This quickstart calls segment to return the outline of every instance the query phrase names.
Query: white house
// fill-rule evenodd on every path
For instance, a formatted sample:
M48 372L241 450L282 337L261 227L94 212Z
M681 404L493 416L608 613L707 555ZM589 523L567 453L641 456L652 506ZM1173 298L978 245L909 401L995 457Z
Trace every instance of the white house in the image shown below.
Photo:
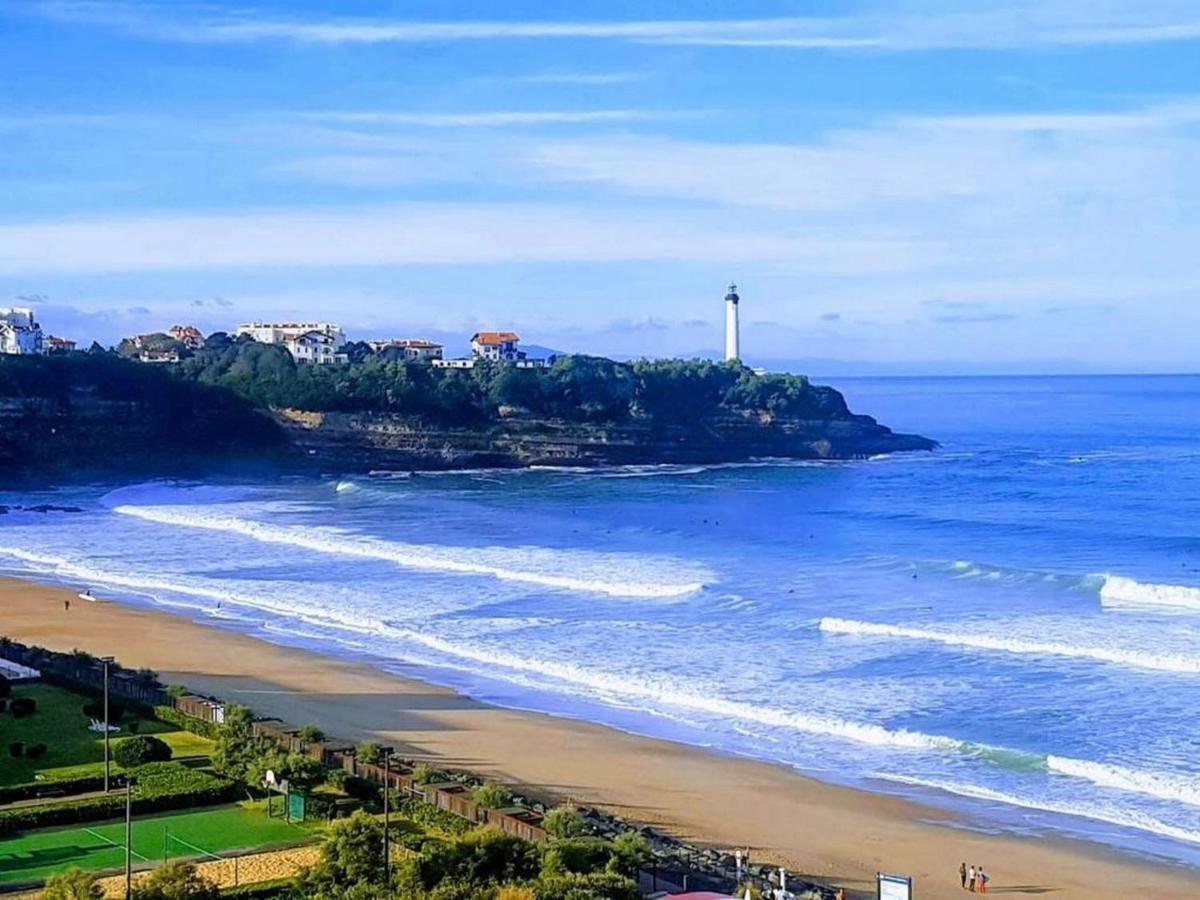
M514 362L525 358L525 353L517 349L520 339L519 335L513 332L480 332L471 337L471 346L473 357L477 359Z
M249 323L238 326L237 336L247 335L257 342L280 345L288 350L298 364L343 364L348 362L348 355L339 351L347 342L340 326L334 323Z
M43 331L36 320L32 308L0 307L0 354L26 355L43 353L44 349Z
M47 354L55 355L68 354L73 352L78 348L74 340L52 336L45 337L44 347Z
M422 361L435 361L443 358L444 348L441 344L424 339L393 339L367 341L373 352L379 353L391 349L402 350L405 360Z
M187 326L176 325L171 327L167 333L172 338L181 343L190 350L196 351L202 349L204 345L204 335L194 326L189 325Z

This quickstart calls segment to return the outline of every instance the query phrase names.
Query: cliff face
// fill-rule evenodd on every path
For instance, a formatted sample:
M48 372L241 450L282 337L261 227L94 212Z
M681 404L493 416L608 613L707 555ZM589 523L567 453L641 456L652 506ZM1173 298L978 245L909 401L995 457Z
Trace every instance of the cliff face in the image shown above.
M419 425L403 417L280 410L275 414L291 445L301 450L306 460L324 471L361 471L373 469L415 469L493 466L564 465L587 466L627 464L728 462L763 457L810 459L853 459L894 452L933 449L937 444L919 436L896 434L867 416L815 421L724 416L711 418L691 426L652 426L648 424L588 425L513 416L489 427L452 429Z

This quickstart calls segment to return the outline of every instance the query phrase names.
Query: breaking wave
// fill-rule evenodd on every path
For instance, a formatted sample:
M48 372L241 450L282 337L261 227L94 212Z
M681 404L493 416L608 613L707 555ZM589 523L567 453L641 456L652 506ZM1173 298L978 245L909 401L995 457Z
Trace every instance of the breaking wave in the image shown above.
M560 551L537 547L506 548L500 547L444 547L396 542L356 535L336 528L272 525L228 515L199 511L189 507L144 507L123 505L114 508L114 512L157 523L237 534L265 543L287 545L323 553L343 555L391 562L402 567L467 575L485 575L506 581L520 582L558 589L596 593L619 597L678 597L700 590L709 572L693 567L686 567L669 560L652 560L627 554L605 554L587 551ZM695 579L687 581L642 581L613 577L649 563L655 567L665 566L678 570L672 574Z
M1112 764L1073 759L1051 755L1047 759L1047 768L1052 772L1087 780L1098 786L1147 795L1171 802L1178 802L1200 807L1200 776L1138 770Z
M1019 654L1049 655L1093 660L1142 669L1200 675L1200 658L1183 656L1148 653L1130 649L1084 646L1057 642L1033 641L1010 638L993 637L977 633L959 633L825 617L820 620L819 629L824 633L863 635L929 641L947 645Z
M1106 575L1101 590L1101 600L1103 605L1117 607L1145 607L1187 611L1200 611L1200 587L1166 584L1144 583L1122 576Z
M941 791L964 797L1067 816L1084 818L1155 834L1190 843L1200 844L1200 833L1167 824L1152 816L1136 811L1080 804L1080 805L1024 797L974 785L967 785L895 774L875 773L871 777L886 781Z

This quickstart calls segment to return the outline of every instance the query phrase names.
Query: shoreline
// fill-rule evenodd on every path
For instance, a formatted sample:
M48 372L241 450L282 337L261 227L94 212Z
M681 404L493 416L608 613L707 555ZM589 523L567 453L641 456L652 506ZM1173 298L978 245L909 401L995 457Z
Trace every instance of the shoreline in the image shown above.
M850 896L874 896L873 874L880 869L914 875L916 896L939 899L961 895L956 875L958 862L981 863L994 875L990 892L1088 897L1143 895L1170 898L1195 896L1200 873L1184 865L1147 860L1093 842L1065 837L1029 837L984 832L978 820L889 794L827 784L778 765L643 736L577 719L491 706L405 674L282 645L164 611L111 602L79 602L73 590L5 577L0 578L0 634L57 650L85 649L95 654L113 654L127 666L154 668L166 680L252 707L258 714L277 716L297 725L312 722L341 739L381 738L394 744L399 754L519 784L536 793L607 808L628 819L657 826L693 843L751 847L755 858L782 860L810 879L846 887Z

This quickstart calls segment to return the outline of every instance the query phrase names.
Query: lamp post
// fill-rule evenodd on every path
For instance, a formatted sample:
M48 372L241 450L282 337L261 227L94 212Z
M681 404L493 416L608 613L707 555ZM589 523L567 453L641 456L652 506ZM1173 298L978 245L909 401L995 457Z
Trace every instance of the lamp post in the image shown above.
M110 759L109 736L109 665L114 661L114 657L102 657L101 661L103 665L103 710L104 766L104 793L110 793Z
M389 844L390 804L390 759L394 749L389 746L379 748L382 756L384 772L383 810L384 820L383 847L385 883L390 888L390 848Z
M131 814L132 788L133 778L127 775L125 781L126 790L125 825L125 900L131 900L132 894L132 852L131 848L132 838L132 821Z

